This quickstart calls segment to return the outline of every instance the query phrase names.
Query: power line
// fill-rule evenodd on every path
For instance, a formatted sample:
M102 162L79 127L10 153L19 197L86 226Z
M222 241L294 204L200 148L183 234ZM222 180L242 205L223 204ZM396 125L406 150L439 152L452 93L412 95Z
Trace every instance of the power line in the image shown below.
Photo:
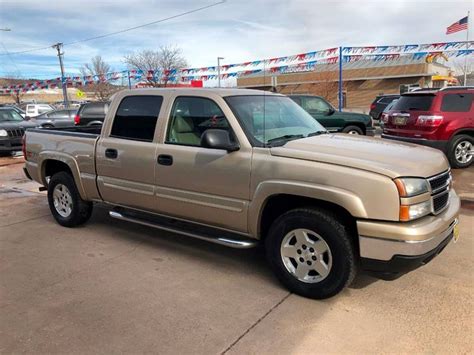
M107 37L131 31L148 26L160 23L181 17L204 10L215 6L220 5L226 2L226 0L221 0L221 1L208 5L174 15L151 22L144 24L105 34L83 39L71 42L65 43L64 42L64 46L74 45L80 43L90 41ZM50 45L45 47L39 47L21 51L14 52L10 52L9 55L14 55L26 53L48 49L52 48ZM0 53L0 56L7 55L4 53Z
M9 52L5 46L3 42L0 42L0 43L4 50L6 55L7 55L14 66L19 73L20 71L18 67L12 57Z

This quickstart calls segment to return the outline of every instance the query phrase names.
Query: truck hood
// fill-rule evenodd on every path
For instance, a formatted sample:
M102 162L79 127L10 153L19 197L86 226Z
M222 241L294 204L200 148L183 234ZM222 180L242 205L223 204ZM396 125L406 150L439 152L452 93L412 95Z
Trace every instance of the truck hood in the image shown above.
M344 134L325 134L311 137L291 141L280 147L271 147L271 155L339 165L373 172L385 175L391 178L406 176L419 177L429 177L440 173L449 169L449 165L443 153L434 149L413 144L389 141L384 139Z

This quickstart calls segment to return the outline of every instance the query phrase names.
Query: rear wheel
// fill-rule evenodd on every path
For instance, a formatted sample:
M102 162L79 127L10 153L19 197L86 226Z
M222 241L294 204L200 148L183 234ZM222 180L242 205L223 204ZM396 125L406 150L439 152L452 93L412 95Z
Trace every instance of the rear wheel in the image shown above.
M355 135L362 135L364 134L361 128L357 126L352 125L344 128L342 132L345 133Z
M335 295L352 282L356 272L356 260L354 248L350 235L345 226L331 212L317 209L295 209L284 214L277 219L271 227L265 242L268 261L277 277L290 291L305 297L320 299L328 298Z
M448 158L452 167L457 168L464 168L468 167L472 164L474 151L473 152L474 140L472 136L466 135L460 135L454 137L450 143L448 149Z
M91 202L85 201L81 198L71 175L66 172L59 172L52 176L48 184L48 201L51 212L53 216L60 225L67 227L74 227L84 223L90 218L92 212L93 206Z

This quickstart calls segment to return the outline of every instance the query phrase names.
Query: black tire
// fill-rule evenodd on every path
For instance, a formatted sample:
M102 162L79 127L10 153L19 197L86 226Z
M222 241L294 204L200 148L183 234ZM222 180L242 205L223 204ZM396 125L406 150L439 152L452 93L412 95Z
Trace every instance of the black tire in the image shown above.
M364 134L363 130L359 127L354 125L350 125L346 127L341 131L344 133L353 134L364 135Z
M456 158L456 148L460 145L464 143L470 143L471 149L474 144L474 140L472 136L462 134L456 136L452 138L448 145L447 154L451 167L456 168L465 168L469 167L472 163L474 159L472 155L468 161L464 162L461 161Z
M328 211L320 209L296 209L283 214L273 223L265 240L265 245L268 261L280 282L293 292L302 296L315 299L324 299L334 296L350 284L356 275L357 269L355 250L350 234L346 226L337 219L336 215ZM319 282L311 283L300 280L289 272L283 261L280 249L286 235L296 229L307 229L316 232L326 243L332 255L332 265L327 276Z
M57 222L61 225L67 227L74 227L82 224L88 221L92 213L93 207L92 202L82 200L72 176L66 172L60 172L53 175L50 180L48 186L48 201L51 213ZM71 213L67 216L61 216L54 204L53 193L56 187L61 184L65 186L69 191L71 198Z

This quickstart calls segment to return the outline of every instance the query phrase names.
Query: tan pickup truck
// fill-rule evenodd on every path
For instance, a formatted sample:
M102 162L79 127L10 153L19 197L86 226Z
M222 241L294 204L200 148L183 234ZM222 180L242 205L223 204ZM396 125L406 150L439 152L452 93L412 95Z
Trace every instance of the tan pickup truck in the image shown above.
M114 96L102 127L54 130L36 129L27 131L24 146L26 175L47 188L50 209L58 223L67 227L74 227L87 221L91 215L94 202L110 205L110 217L141 224L237 248L249 248L261 243L265 248L269 263L280 281L293 292L312 298L326 298L334 295L350 284L358 270L366 270L389 279L428 262L456 237L460 201L452 187L449 164L441 152L420 146L346 134L330 134L313 118L290 99L282 95L250 90L222 89L143 89L120 92Z

